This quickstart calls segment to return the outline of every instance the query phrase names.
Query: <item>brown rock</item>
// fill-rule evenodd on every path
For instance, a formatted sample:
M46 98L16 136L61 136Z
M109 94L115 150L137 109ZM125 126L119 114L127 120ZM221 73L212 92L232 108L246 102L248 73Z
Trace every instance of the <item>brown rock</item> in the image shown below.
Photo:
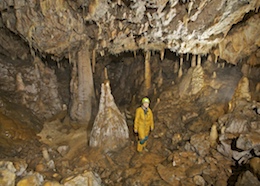
M197 175L201 175L204 169L205 170L207 168L208 164L206 163L202 164L198 164L188 168L186 171L187 178L188 177L193 177Z

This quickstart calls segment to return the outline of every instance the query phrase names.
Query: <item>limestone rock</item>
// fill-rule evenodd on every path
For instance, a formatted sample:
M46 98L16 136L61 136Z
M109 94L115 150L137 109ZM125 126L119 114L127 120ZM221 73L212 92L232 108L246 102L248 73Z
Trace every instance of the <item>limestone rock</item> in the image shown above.
M34 174L28 175L26 176L21 179L17 184L17 186L41 186L44 180L43 176L41 174L37 173L32 173Z
M252 133L254 132L247 134L240 134L240 135L236 142L236 147L240 148L238 149L246 150L250 150L258 146L260 146L260 137L259 133Z
M0 169L1 178L0 179L0 185L10 186L14 186L15 184L15 174L12 172L8 170L4 170Z
M101 91L101 95L100 99L99 110L94 122L90 137L90 146L93 147L100 147L104 150L107 151L112 150L116 148L124 146L128 140L129 136L129 131L124 117L119 110L115 104L113 96L112 96L110 87L109 82L106 82L102 84Z
M253 172L256 176L260 176L260 158L259 157L255 157L251 159L250 159L249 163L251 168L252 168Z
M255 50L258 48L254 46L256 45L260 42L259 39L253 39L255 35L259 35L260 31L259 26L259 14L255 14L257 15L251 17L244 26L236 27L233 31L226 39L221 42L219 46L220 50L220 57L234 64L236 64L237 59L250 53L251 49Z
M203 88L204 84L204 71L202 67L203 66L197 66L193 68L190 68L183 78L180 84L179 91L180 89L179 94L180 96L187 95L194 95L196 94Z
M254 186L259 186L260 184L260 182L250 171L246 171L246 172L239 176L238 180L235 184L235 186L249 186L247 185Z
M99 176L98 175L91 172L85 172L76 176L67 178L64 181L63 179L64 185L65 186L73 186L77 185L92 186L100 186L101 184L101 180Z
M192 136L190 141L191 145L195 147L196 152L201 156L204 157L207 153L208 155L210 147L209 134L207 133L198 133L200 134L196 134Z
M205 186L206 183L203 177L198 175L196 175L196 177L195 175L193 179L195 184L199 186Z
M67 154L70 149L71 148L67 145L61 145L63 146L59 146L57 149L58 152L63 156Z
M241 115L239 116L238 114L238 116L230 118L229 119L227 123L226 122L226 127L225 132L230 133L240 133L247 132L248 130L249 122L248 124L248 119L244 117Z
M0 164L0 185L9 186L14 186L15 184L15 179L16 177L15 172L16 170L12 162L6 161L1 161Z
M177 177L174 173L174 170L172 168L170 169L160 164L160 165L157 166L157 170L161 178L171 185L177 185L181 184L179 182L179 178L181 177ZM183 174L183 178L184 176L184 172L182 172Z
M186 170L186 173L187 177L193 177L197 175L201 175L204 169L206 169L208 165L207 163L202 163L204 164L196 164Z
M27 173L26 168L27 170L28 164L27 165L26 160L23 159L19 159L21 160L15 161L13 163L16 170L15 174L17 175L15 176L22 176L22 175Z
M44 186L62 186L59 182L53 181L45 181L43 185Z
M0 87L0 91L6 91L11 94L11 92L16 92L15 96L10 96L10 102L17 103L28 109L33 113L40 119L47 119L58 113L62 109L62 105L58 90L58 85L56 76L54 71L48 67L44 65L41 59L37 57L34 61L34 67L32 62L30 66L26 65L22 65L18 68L12 64L7 65L0 60L0 71L1 75L0 80L2 82L2 86Z

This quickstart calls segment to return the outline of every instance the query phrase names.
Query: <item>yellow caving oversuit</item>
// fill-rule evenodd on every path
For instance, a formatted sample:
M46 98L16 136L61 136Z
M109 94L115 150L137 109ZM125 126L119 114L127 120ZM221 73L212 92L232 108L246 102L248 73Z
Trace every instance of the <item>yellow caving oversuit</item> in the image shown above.
M138 138L139 138L137 146L137 150L138 152L142 152L142 151L146 145L146 141L147 141L150 130L152 131L154 128L154 123L152 110L150 108L144 109L142 106L138 108L137 107L136 112L134 124L134 131L138 133Z

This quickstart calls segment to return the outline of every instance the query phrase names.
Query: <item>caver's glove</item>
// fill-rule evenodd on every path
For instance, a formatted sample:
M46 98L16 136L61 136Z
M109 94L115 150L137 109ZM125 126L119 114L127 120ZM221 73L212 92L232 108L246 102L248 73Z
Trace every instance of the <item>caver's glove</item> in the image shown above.
M140 144L142 145L148 140L148 136L147 135L144 139L140 140Z

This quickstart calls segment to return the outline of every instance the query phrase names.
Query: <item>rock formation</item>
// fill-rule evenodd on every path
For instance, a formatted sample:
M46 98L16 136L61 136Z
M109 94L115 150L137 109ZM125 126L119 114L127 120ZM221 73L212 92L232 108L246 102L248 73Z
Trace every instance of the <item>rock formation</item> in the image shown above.
M125 117L120 112L115 103L113 98L108 80L107 80L102 84L101 89L101 93L99 106L99 110L94 122L94 123L90 136L90 143L89 143L91 147L99 147L104 150L107 151L115 149L119 147L123 147L126 143L129 137L129 131L126 122Z
M247 183L259 186L260 127L260 67L260 26L259 0L128 0L0 0L0 157L9 161L0 161L0 184L9 185L96 185L243 185ZM133 124L134 112L143 96L150 97L155 120L155 130L151 133L147 147L149 151L142 154L136 152L136 140L132 130ZM91 129L92 116L96 117L90 136L87 136ZM117 108L122 108L127 114L126 120ZM100 96L100 103L98 112L96 102ZM110 76L110 84L106 81L108 72ZM102 72L106 69L105 78Z

